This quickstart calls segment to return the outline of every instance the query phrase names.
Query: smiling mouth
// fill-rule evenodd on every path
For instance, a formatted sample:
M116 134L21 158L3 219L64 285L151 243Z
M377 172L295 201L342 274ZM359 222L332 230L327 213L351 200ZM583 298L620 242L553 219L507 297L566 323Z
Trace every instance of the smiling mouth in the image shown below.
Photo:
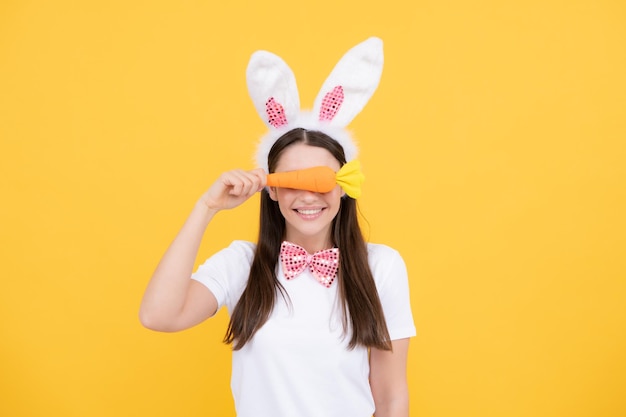
M300 214L306 216L314 216L322 212L323 209L296 209L295 211Z

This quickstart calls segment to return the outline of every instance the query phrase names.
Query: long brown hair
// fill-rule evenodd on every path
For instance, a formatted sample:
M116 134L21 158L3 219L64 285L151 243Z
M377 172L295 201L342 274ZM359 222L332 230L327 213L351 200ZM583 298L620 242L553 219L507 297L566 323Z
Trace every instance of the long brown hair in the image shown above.
M338 280L340 304L343 312L343 323L344 331L351 330L350 350L359 345L387 350L391 350L391 343L379 297L368 261L367 246L358 223L357 205L355 200L346 195L341 200L340 208L332 224L332 234L333 244L340 249ZM278 280L276 273L281 244L285 233L285 221L276 202L271 199L267 190L261 192L259 237L247 284L231 316L224 343L233 343L233 350L241 349L265 323L271 314L278 293L287 298L286 291ZM268 162L269 171L273 173L283 150L297 142L326 149L343 165L346 161L343 149L335 140L323 133L297 128L286 133L276 141L269 153Z

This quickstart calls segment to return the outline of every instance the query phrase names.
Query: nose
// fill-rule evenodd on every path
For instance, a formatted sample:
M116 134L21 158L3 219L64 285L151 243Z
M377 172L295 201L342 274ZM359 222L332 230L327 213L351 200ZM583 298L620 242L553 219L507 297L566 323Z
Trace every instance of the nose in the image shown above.
M299 199L303 201L303 202L307 202L314 201L318 199L319 193L311 191L303 190L299 190Z

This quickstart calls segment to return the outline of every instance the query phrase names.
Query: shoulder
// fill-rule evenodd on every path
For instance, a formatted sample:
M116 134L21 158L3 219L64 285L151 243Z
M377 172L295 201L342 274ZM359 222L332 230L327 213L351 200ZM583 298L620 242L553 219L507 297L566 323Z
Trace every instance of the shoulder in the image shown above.
M379 297L385 316L391 340L413 337L416 333L411 310L409 280L407 269L404 260L397 250L388 246L379 244L368 244L368 252L370 268L377 288Z
M368 262L375 281L377 286L380 290L388 285L394 285L407 279L407 272L405 263L400 253L395 249L389 246L383 244L367 243L368 255Z
M235 240L228 246L217 252L208 259L204 264L214 264L232 271L241 269L247 271L251 265L255 256L256 244L252 242L240 240Z
M253 242L237 240L214 254L201 265L195 275L197 276L206 275L216 276L221 271L225 273L232 273L242 269L243 272L250 267L254 257L256 246Z
M248 241L240 240L234 240L229 246L225 248L221 251L228 256L236 257L240 259L242 257L251 261L254 257L255 252L256 248L256 244L252 242Z
M383 244L371 243L367 243L368 259L369 259L370 267L381 263L385 264L399 261L403 261L401 256L399 252L395 249L389 246Z
M256 244L246 241L237 240L232 242L229 246L217 252L204 262L196 271L192 276L192 278L204 284L213 294L218 302L219 307L226 305L231 312L247 282L251 264L252 264L256 248Z

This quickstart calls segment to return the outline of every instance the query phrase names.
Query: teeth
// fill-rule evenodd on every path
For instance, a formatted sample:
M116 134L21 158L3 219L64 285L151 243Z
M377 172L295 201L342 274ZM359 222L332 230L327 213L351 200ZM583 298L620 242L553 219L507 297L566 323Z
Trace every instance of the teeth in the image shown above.
M300 214L307 215L313 215L318 213L321 212L321 209L309 209L307 210L303 209L299 209L301 210L297 210Z

